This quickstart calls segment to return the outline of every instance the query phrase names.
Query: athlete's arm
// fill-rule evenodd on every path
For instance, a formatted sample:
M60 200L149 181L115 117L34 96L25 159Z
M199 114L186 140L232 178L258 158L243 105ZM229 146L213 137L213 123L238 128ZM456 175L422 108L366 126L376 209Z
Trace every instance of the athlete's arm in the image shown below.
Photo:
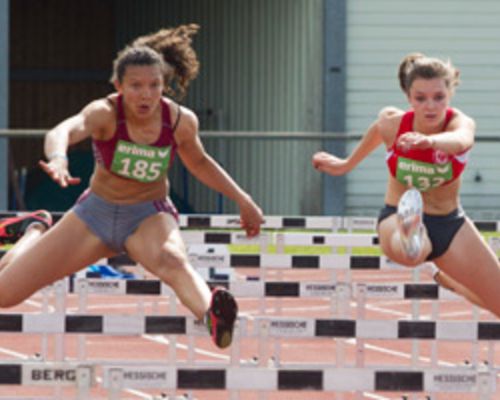
M178 127L175 134L178 153L183 163L190 172L192 174L205 185L227 197L237 203L240 208L241 217L243 226L249 235L253 236L259 233L260 225L263 221L262 213L259 207L255 204L250 196L244 191L240 187L227 173L205 150L198 134L198 120L195 114L186 108L182 108L182 116Z
M110 104L105 100L96 100L88 105L79 113L64 120L46 134L44 144L44 150L48 163L42 160L38 163L44 171L56 182L62 187L78 184L80 183L80 178L72 177L68 170L67 148L71 145L80 142L94 134L101 135L106 131L110 124Z
M398 146L409 148L414 148L423 149L432 148L436 150L440 150L447 154L459 154L471 148L474 144L475 126L474 120L456 109L454 109L454 115L444 132L431 135L426 135L416 132L409 132L399 138L398 142Z
M471 118L459 111L455 109L455 114L448 126L446 132L431 136L432 139L431 148L438 149L448 154L459 154L469 149L473 146L476 127L475 121Z
M363 137L348 157L344 159L325 152L314 153L312 161L314 168L331 175L342 175L348 173L353 169L370 154L384 141L384 137L390 129L388 127L391 123L389 119L392 119L395 112L394 108L388 108L381 111L377 120L372 123Z

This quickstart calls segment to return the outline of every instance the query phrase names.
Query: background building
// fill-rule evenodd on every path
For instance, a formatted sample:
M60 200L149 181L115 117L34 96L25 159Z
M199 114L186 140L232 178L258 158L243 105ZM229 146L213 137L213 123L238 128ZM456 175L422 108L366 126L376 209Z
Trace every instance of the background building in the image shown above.
M476 118L480 137L498 137L497 128L500 124L500 2L492 0L445 0L441 1L381 0L150 0L0 0L0 54L0 91L0 128L23 129L46 129L79 110L91 99L105 95L113 89L108 82L115 53L136 36L177 24L195 22L202 27L194 42L201 62L201 72L184 103L198 112L207 150L261 203L266 214L311 214L374 215L382 204L386 178L383 149L379 149L345 179L321 176L310 167L311 154L324 147L340 154L354 147L355 141L324 140L326 132L361 136L382 107L389 104L406 108L406 101L398 86L396 75L399 62L407 53L416 51L451 59L461 69L463 82L457 93L454 105ZM42 139L11 138L8 153L28 207L68 208L84 187L63 191L48 181L35 166L42 153ZM464 178L463 195L464 207L475 217L496 218L500 217L500 166L496 159L500 147L494 142L480 142L476 146ZM235 212L234 208L187 175L178 163L172 176L174 199L184 212ZM87 179L92 163L88 142L71 149L71 166L73 173ZM15 200L15 187L10 187L10 206L20 205ZM236 133L223 139L211 136L217 132ZM5 183L8 169L5 161L0 178ZM6 161L7 146L4 140L0 147Z

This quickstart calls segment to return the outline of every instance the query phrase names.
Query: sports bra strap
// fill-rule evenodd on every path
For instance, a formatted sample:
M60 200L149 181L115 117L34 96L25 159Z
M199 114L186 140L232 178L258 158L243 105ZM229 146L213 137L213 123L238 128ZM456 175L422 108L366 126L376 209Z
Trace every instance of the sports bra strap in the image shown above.
M178 102L177 105L177 116L174 124L172 128L172 132L173 134L176 130L180 122L181 116L181 106Z

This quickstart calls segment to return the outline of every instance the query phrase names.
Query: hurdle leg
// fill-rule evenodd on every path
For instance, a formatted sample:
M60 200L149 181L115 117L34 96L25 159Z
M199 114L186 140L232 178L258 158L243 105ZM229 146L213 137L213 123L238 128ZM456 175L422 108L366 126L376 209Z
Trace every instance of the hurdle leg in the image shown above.
M420 364L420 341L416 339L412 339L412 353L411 364L414 368ZM411 301L412 311L412 320L420 320L420 301L414 299ZM412 272L413 282L418 284L420 281L420 272L418 268L414 268ZM413 394L412 397L413 400Z
M121 394L123 387L123 370L118 368L113 368L109 370L109 377L108 400L120 400Z
M88 283L85 279L77 282L78 287L79 285L78 311L83 314L87 311L88 297ZM86 360L86 335L82 334L78 334L78 360Z
M49 334L45 333L43 333L41 339L41 349L40 354L39 356L41 360L46 360L48 355L48 340ZM49 290L47 286L46 288L42 289L43 296L42 301L42 307L41 311L44 315L49 313Z
M60 280L54 283L55 299L55 312L63 315L65 314L66 304L66 291L63 280ZM65 357L65 339L64 334L58 333L54 335L55 347L55 361L63 361ZM61 399L62 393L62 387L56 384L53 390L55 399Z
M77 400L86 400L90 398L90 388L92 384L92 376L93 374L91 366L78 366L76 370L77 394Z

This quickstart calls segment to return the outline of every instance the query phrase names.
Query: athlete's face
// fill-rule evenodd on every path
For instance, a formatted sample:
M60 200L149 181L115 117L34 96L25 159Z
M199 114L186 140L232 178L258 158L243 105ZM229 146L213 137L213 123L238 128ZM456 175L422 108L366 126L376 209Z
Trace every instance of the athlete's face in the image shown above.
M151 117L157 108L161 99L163 90L163 74L159 65L137 66L128 66L125 71L122 81L115 83L117 91L122 94L128 110L137 118L142 119Z
M411 106L415 112L415 124L422 130L431 133L441 128L446 115L446 110L449 105L451 97L451 93L444 79L440 78L428 79L418 78L413 81L408 94L408 99Z

